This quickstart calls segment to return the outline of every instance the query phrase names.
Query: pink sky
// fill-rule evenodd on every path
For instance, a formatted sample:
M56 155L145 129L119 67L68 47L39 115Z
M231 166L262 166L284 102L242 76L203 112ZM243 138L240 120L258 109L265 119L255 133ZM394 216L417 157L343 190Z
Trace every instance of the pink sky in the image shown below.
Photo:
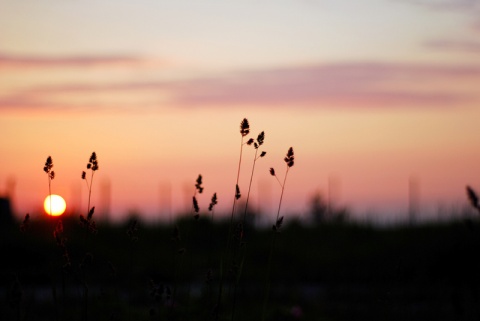
M15 181L14 204L18 216L38 211L49 188L42 167L48 155L53 156L56 174L52 191L65 197L69 209L80 208L86 212L86 187L80 176L93 150L98 154L100 167L93 186L93 202L100 211L108 206L117 219L134 210L153 220L168 212L178 212L188 207L198 173L204 176L205 194L198 199L205 210L214 191L219 194L218 212L229 212L233 200L240 139L239 125L244 116L251 122L251 137L265 130L265 158L258 160L251 197L266 213L274 212L281 191L267 170L273 166L281 177L286 169L282 159L290 146L295 149L296 163L288 175L283 212L305 215L309 198L318 191L326 195L329 181L335 183L333 202L348 207L357 218L375 215L377 220L389 220L396 215L406 215L408 207L408 181L413 177L419 182L420 208L424 215L434 215L440 207L465 206L465 184L480 188L480 126L480 78L479 5L469 2L367 0L361 7L340 2L295 1L231 4L162 4L145 1L132 5L101 2L93 13L87 3L58 3L52 0L52 5L7 3L0 16L5 25L0 31L0 193L6 194L8 182ZM245 196L254 150L246 147L240 186ZM173 210L164 209L170 202ZM87 25L82 13L90 19Z

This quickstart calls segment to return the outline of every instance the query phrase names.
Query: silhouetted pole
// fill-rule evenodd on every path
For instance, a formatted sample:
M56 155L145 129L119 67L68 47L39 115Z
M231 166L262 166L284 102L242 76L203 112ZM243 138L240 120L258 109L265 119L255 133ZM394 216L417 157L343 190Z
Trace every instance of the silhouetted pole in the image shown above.
M270 180L262 180L262 179L258 181L258 191L257 195L258 213L258 217L254 217L253 222L254 226L257 227L263 223L268 216L272 210L272 188Z
M11 211L13 216L15 216L16 212L15 207L15 193L16 181L14 177L11 176L7 178L6 185L6 197L9 199L10 203Z
M71 204L67 204L67 214L69 215L73 214L77 214L81 212L82 198L82 184L79 183L81 182L76 182L71 185Z
M335 203L337 203L339 199L340 193L340 182L339 178L333 175L328 176L327 187L327 218L331 219L334 209Z
M171 183L169 182L164 182L159 184L159 209L160 217L167 220L169 224L173 223L172 220L172 190Z
M419 199L419 182L417 178L413 176L412 175L409 179L408 188L409 218L409 224L412 225L416 222L417 219Z
M104 179L102 182L100 189L100 197L102 213L102 219L103 219L107 222L111 221L110 220L111 197L111 183L109 179Z

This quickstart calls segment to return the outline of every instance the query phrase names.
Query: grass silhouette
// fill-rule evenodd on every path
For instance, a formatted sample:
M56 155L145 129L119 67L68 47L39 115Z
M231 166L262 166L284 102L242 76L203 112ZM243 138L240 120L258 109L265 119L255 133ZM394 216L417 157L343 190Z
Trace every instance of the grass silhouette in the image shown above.
M93 152L86 167L91 173L81 172L89 192L87 217L76 213L58 220L26 214L16 226L0 226L0 250L5 259L0 266L0 319L24 321L63 320L69 321L92 320L194 320L306 320L441 320L472 320L480 318L480 279L476 257L480 243L480 223L474 219L467 224L462 220L432 225L421 225L381 229L349 222L326 221L321 224L308 226L303 220L283 219L290 213L283 213L282 206L288 177L295 160L293 148L289 148L284 158L285 172L280 178L272 167L270 173L282 188L274 222L267 227L250 227L247 241L243 235L256 160L266 155L258 149L264 141L263 131L254 141L244 141L251 128L245 118L240 125L241 148L234 193L233 210L238 206L243 147L251 145L256 149L246 195L247 202L242 216L235 218L235 212L216 214L217 194L213 193L208 209L201 210L197 197L203 190L203 178L200 174L196 180L191 212L179 217L170 225L147 225L139 218L130 218L125 224L111 225L93 220L94 210L90 197L94 175L98 168L97 154ZM44 169L48 177L50 195L54 178L53 159L48 157ZM479 207L478 197L473 188L467 186L467 197L476 212ZM248 267L244 262L248 240ZM56 245L52 247L52 233Z

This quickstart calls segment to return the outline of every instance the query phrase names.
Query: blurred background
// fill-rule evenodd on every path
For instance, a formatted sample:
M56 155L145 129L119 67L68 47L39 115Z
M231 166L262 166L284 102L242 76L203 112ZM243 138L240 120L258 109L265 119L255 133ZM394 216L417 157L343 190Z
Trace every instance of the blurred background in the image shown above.
M480 4L476 1L435 1L369 0L358 3L322 0L241 1L232 3L177 1L19 1L1 0L0 22L0 194L10 199L13 212L21 219L26 212L41 215L42 202L48 193L46 174L41 170L47 156L52 155L56 176L51 191L66 198L67 212L86 211L86 187L80 177L93 150L98 154L100 168L95 178L92 197L99 214L112 221L123 221L132 211L151 221L168 221L178 212L188 210L197 174L203 174L206 197L198 201L204 209L215 191L218 195L220 210L231 208L240 146L239 124L245 116L250 122L252 138L264 131L266 157L258 161L252 188L252 206L272 220L281 189L267 171L273 166L281 176L284 171L283 157L292 145L298 161L290 174L283 205L286 212L301 218L307 215L310 201L319 195L336 206L349 208L353 218L385 224L408 220L415 211L417 220L442 219L465 206L465 184L480 186L480 133L479 120L480 84ZM254 149L245 149L240 188L247 189Z
M159 0L66 0L26 1L0 0L0 251L3 258L0 267L0 320L192 320L191 316L211 320L260 320L259 311L267 312L266 320L479 320L480 293L479 266L476 259L480 246L478 212L470 205L465 192L466 184L480 191L480 1L461 0L365 0L360 2L324 0L163 1ZM244 144L239 184L242 195L230 224L241 145L240 122L249 119L251 139L264 130L266 156L256 161L247 212L245 204L256 149ZM46 216L42 205L49 192L49 179L43 168L47 157L52 156L55 174L50 191L66 199L66 211L60 219ZM280 182L286 175L285 153L293 146L296 164L289 170L279 214L285 218L280 233L272 233L282 189L268 170L274 168ZM197 175L202 174L204 193L196 195L201 219L191 218ZM92 178L86 166L93 151L97 153L99 169ZM90 186L95 225L79 221L79 214L87 218ZM214 192L219 198L214 214L207 209ZM243 226L236 225L244 209L247 216ZM270 293L270 302L263 309L264 293ZM269 252L273 253L272 270L267 269ZM265 291L269 274L272 291ZM88 182L81 179L82 171L87 171Z

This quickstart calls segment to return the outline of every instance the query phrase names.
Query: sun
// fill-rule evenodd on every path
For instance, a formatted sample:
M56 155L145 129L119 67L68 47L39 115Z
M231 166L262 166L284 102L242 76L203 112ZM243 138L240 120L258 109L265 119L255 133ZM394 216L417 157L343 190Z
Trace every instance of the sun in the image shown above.
M44 203L44 207L45 211L48 215L55 216L59 216L61 215L65 212L66 208L66 202L61 196L53 194L46 197Z

